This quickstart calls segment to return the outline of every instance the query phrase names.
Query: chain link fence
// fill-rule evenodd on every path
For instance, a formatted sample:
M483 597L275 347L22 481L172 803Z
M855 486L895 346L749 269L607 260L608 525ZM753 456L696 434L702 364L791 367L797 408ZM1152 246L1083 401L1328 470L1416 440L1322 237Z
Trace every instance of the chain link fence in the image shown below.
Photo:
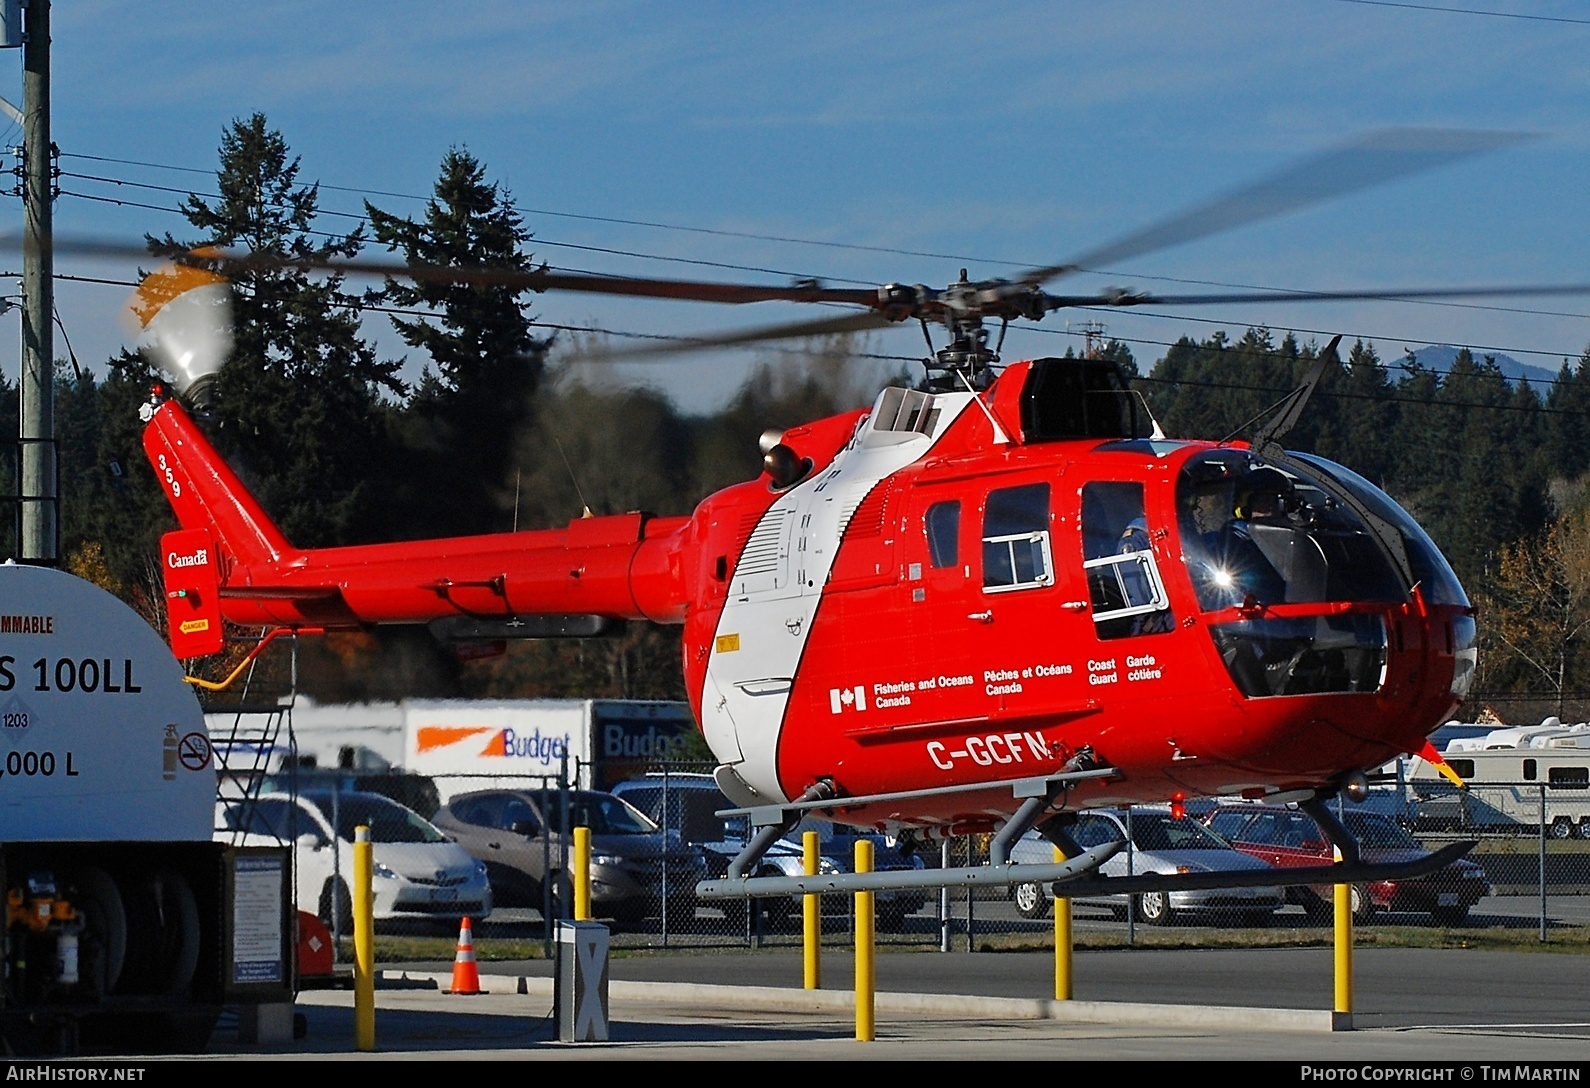
M496 939L552 943L547 918L572 917L572 829L592 829L592 914L611 925L613 948L796 948L803 941L799 896L705 902L694 894L700 880L722 877L752 831L743 817L717 815L733 805L718 791L707 764L636 765L628 777L608 773L606 790L589 790L590 768L574 766L555 778L506 780L456 775L415 783L412 776L362 776L343 787L383 793L408 804L487 867L492 911L472 920L484 955ZM1590 922L1590 786L1521 781L1456 788L1424 781L1374 789L1362 804L1339 802L1334 807L1369 861L1400 862L1459 840L1477 842L1464 859L1425 877L1372 882L1350 889L1355 923L1362 927L1412 927L1429 931L1498 927L1547 935ZM1332 846L1313 820L1294 808L1235 801L1188 806L1184 814L1162 806L1084 812L1071 833L1083 848L1119 838L1128 844L1104 867L1107 875L1247 868L1274 874L1275 882L1250 888L1073 899L1074 939L1090 948L1162 943L1227 947L1329 939L1333 887L1285 884L1286 868L1330 863ZM950 951L1041 946L1054 941L1051 888L1028 883L1012 887L875 893L878 944ZM957 837L908 849L885 838L811 819L793 830L763 857L753 875L796 875L803 871L803 832L819 832L820 872L853 872L857 840L872 841L877 870L970 866L988 862L988 836ZM460 906L438 885L433 901L377 925L385 932L452 934L460 922ZM823 942L844 947L853 934L853 894L822 895ZM1054 847L1031 834L1012 849L1013 862L1049 862ZM302 907L319 913L342 935L350 928L337 896ZM340 850L329 880L345 882L352 855Z

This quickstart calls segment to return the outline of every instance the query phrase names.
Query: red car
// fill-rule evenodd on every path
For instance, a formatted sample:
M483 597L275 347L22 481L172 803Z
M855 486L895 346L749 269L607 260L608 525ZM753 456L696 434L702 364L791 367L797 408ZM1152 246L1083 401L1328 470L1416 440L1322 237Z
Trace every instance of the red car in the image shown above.
M1319 866L1333 861L1333 847L1315 820L1303 812L1283 806L1235 803L1219 805L1204 818L1207 826L1239 850L1279 867ZM1440 870L1421 877L1353 885L1351 889L1352 914L1356 922L1370 922L1379 911L1426 913L1439 925L1461 925L1476 902L1492 892L1482 866L1462 858ZM1348 810L1339 817L1359 844L1361 860L1371 863L1404 863L1430 853L1396 822L1380 813ZM1334 893L1330 885L1288 887L1287 895L1318 923L1330 920Z

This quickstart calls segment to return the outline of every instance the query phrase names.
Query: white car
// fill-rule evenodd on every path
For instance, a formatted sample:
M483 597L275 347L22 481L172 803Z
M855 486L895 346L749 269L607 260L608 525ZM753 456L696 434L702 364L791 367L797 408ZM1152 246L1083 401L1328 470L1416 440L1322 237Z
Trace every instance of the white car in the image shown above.
M1080 813L1070 835L1084 850L1117 840L1128 844L1099 868L1100 875L1117 876L1232 871L1272 870L1267 863L1238 850L1189 816L1173 814L1167 806L1144 806L1129 810L1093 810ZM1178 917L1194 915L1209 921L1223 920L1261 925L1285 903L1282 887L1268 885L1257 887L1143 892L1129 898L1137 920L1156 925L1169 925ZM1050 913L1053 885L1017 884L1010 891L1018 912L1025 918L1040 918ZM1053 862L1054 846L1032 831L1013 844L1009 854L1011 862L1041 864ZM1083 904L1107 906L1124 919L1128 905L1126 896L1077 899Z
M314 913L343 933L351 932L351 894L355 827L369 826L373 848L373 913L376 920L437 919L455 922L465 915L477 921L488 917L493 905L485 866L414 811L382 795L355 791L311 790L299 794L275 793L217 803L215 840L235 845L293 845L297 908Z

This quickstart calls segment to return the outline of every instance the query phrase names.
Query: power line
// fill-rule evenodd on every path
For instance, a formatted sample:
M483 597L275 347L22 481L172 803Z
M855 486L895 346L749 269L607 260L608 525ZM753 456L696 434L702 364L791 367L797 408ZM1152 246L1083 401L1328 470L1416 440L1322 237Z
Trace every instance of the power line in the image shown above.
M1407 9L1428 12L1469 15L1590 26L1590 19L1540 15L1480 9L1459 8L1403 2L1396 0L1337 0L1337 2L1350 3L1367 6Z
M520 213L616 225L623 225L741 239L856 251L1025 268L1036 267L1044 262L1018 262L991 258L913 250L908 249L721 229L626 218L567 212L519 205ZM63 158L73 157L119 164L202 174L214 176L215 171L76 153L61 152ZM433 199L427 196L318 183L319 188L356 194L422 201Z
M812 274L757 266L682 257L559 241L532 235L535 245L641 259L654 260L696 266L787 277L793 280L821 279L826 282L871 286L873 282L845 277L818 277ZM210 200L221 200L220 195L120 179L62 171L61 176L94 182L197 197ZM60 194L82 198L186 215L181 209L64 190ZM372 222L368 215L318 207L315 214L350 219L366 224ZM331 238L342 237L329 232L305 229L305 232ZM266 207L281 209L290 206L278 201L266 203Z
M796 279L813 278L801 274L781 270L626 250L561 242L540 238L536 242L540 245L635 258L655 260L773 275L781 275ZM65 176L107 184L125 185L170 193L198 196L189 190L97 175L63 172ZM165 212L171 214L185 214L182 209L67 190L62 190L62 195L96 201ZM1175 320L1206 324L1271 328L1270 325L1140 311L1137 315L1164 320ZM1530 355L1566 359L1575 353L1497 346L1470 345L1483 352ZM1144 277L1205 285L1274 290L1283 293L1293 289L1258 287L1252 285L1222 283L1218 281L1168 277ZM164 168L187 172L204 173L193 168L163 167L159 164L143 163L97 156L77 155L82 158ZM1535 313L1543 312L1520 307L1481 304L1474 307L1502 312ZM317 209L317 214L325 214L369 222L369 216L326 209ZM1362 340L1385 341L1406 340L1411 338L1357 333L1355 337ZM343 236L306 227L303 232L331 239L339 239ZM1285 330L1313 335L1333 335L1323 330L1297 328ZM1107 308L1077 307L1084 311L1119 313ZM832 282L861 283L869 282L834 276ZM1061 331L1034 326L1033 331L1056 334ZM1561 313L1554 316L1585 318L1590 315ZM563 267L560 271L582 271L588 274L607 274ZM205 198L213 200L222 199L218 194L206 193ZM1143 339L1135 342L1146 344L1157 344L1162 342ZM666 224L651 224L675 229ZM407 194L386 194L407 197ZM1466 306L1475 304L1456 304Z
M1234 327L1263 328L1275 331L1328 337L1336 335L1335 331L1242 322L1152 312L1145 310L1133 310L1132 316ZM1569 358L1573 354L1531 349L1470 344L1466 346L1471 350L1486 354L1523 354L1554 358ZM1354 339L1368 341L1407 341L1414 338L1355 333ZM1120 310L1113 310L1107 307L1076 307L1081 311L1105 314L1119 314ZM1059 330L1039 327L1032 330L1053 334Z
M699 227L661 222L515 206L523 214L734 238L908 256L1028 269L1049 263L943 253ZM1305 293L1304 289L1079 267L1075 272L1090 276L1251 290ZM1401 299L1400 303L1590 320L1590 314L1550 311L1453 300ZM732 270L764 272L798 278L815 278L805 274L730 264L721 264L648 253L586 247L594 251L661 261L705 264ZM213 171L107 157L63 152L62 156L215 176ZM316 187L362 195L378 195L413 200L434 199L410 194L316 183ZM105 179L107 183L137 185L172 192L187 191L118 179ZM833 282L862 284L874 282L840 277L814 277ZM324 213L368 221L366 216L329 210ZM537 238L538 244L582 248L576 245ZM78 178L90 175L67 174Z

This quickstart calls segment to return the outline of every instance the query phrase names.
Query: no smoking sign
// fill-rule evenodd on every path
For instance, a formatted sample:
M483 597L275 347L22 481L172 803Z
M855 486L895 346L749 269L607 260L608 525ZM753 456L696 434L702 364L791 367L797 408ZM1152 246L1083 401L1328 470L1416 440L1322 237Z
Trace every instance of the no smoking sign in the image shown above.
M190 732L181 738L178 749L178 758L186 769L196 771L201 770L210 764L212 751L210 743L205 735L199 732Z

